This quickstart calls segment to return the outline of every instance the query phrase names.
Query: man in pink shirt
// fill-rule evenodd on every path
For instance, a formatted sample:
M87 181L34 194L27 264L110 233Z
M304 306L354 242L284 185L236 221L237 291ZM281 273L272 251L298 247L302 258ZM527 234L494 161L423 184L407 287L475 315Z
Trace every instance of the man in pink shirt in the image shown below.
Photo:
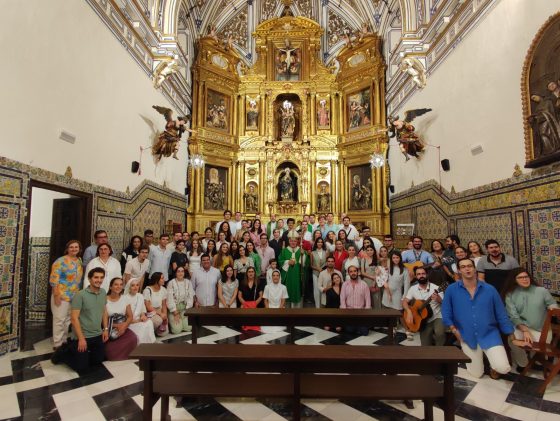
M260 233L260 242L256 249L256 250L259 255L261 259L261 277L265 277L268 269L270 265L270 260L275 258L275 252L273 248L269 246L267 234L265 233Z
M343 283L340 295L340 308L357 309L371 309L371 298L369 288L365 282L359 278L358 272L358 268L354 266L350 266L347 270L350 279ZM369 332L369 327L350 327L350 326L345 329L349 332L355 332L366 337Z

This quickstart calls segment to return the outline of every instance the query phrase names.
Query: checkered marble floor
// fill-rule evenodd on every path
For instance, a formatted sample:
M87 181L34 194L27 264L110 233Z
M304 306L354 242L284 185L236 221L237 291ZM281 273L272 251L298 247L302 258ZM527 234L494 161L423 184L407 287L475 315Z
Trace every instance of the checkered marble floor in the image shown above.
M0 419L53 421L78 419L82 421L113 420L139 420L141 416L142 375L135 361L106 362L93 373L81 377L64 365L51 365L52 348L50 338L34 344L33 350L9 354L0 358ZM455 379L457 407L456 420L503 420L560 421L560 378L554 381L543 396L536 391L542 382L542 374L535 370L528 378L512 372L497 381L485 376L478 380L468 375L463 366ZM179 403L172 400L170 412L172 420L264 420L268 421L291 419L291 402L281 399L221 399L186 399ZM343 421L388 420L404 420L409 421L423 419L422 401L415 401L414 409L408 410L401 401L304 400L302 420L339 420ZM297 345L347 344L350 356L352 345L381 345L387 343L387 337L382 329L371 332L365 337L329 331L312 327L298 327L295 332ZM272 344L287 343L288 332L265 333L243 332L227 327L207 326L200 334L199 343ZM409 342L403 333L397 333L397 340L401 346L419 346L419 337ZM190 342L190 334L167 336L162 342ZM443 412L435 407L435 420L443 420ZM154 419L159 419L159 401L153 409Z

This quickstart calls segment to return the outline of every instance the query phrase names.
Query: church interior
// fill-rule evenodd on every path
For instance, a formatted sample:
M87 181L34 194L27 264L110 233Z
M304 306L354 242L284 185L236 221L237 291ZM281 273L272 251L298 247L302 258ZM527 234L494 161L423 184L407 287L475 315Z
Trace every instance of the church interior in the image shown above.
M432 297L445 327L446 348L462 349L463 328L446 322L457 308L445 303L469 277L460 265L474 260L474 281L494 289L499 307L512 320L488 322L494 330L499 323L508 370L496 373L493 358L485 350L485 374L476 377L465 362L455 367L453 409L436 402L432 419L560 421L560 327L556 318L542 325L560 299L560 0L30 0L4 3L0 15L0 43L6 59L0 69L2 148L0 155L0 420L125 420L158 419L165 404L172 420L293 420L293 402L286 397L216 396L159 399L147 414L145 367L134 358L108 359L84 374L56 360L62 346L55 339L61 301L52 278L57 262L80 242L78 277L94 282L85 258L102 259L102 244L108 244L125 295L130 293L129 257L142 268L139 297L145 296L161 251L168 259L163 271L167 290L155 280L154 294L171 290L178 263L194 291L189 307L219 307L226 283L214 289L215 301L208 305L197 289L207 252L224 281L229 261L240 286L250 287L248 258L259 282L275 286L274 269L259 258L277 231L281 238L273 255L287 293L279 305L320 311L317 275L328 267L322 253L335 256L335 266L342 265L341 285L353 283L350 263L336 260L341 252L358 263L360 280L385 252L386 283L371 278L366 308L397 309L403 314L394 333L395 352L413 346L426 349L423 336L406 328L407 286L394 308L385 302L395 266L412 286L418 280L416 268L402 268L408 252L434 283L438 258L447 290ZM316 345L318 360L322 349L343 347L351 361L354 347L390 346L393 326L360 332L319 325L280 329L245 329L232 323L198 328L198 344L263 345L263 355L268 348ZM343 397L301 399L300 417L306 420L428 420L422 399L354 399ZM524 340L523 316L512 316L513 299L491 282L496 271L510 260L516 263L502 273L526 275L547 300L532 344ZM196 348L190 326L175 333L172 313L158 320L170 330L164 335L154 328L149 334L162 350L171 343ZM540 364L527 366L543 328L552 329L552 370ZM79 313L73 300L68 301L64 339L70 332L80 351ZM155 325L160 313L149 298L141 321ZM106 308L122 299L114 292L110 266L102 263L110 289ZM104 310L101 338L116 320ZM232 301L242 307L247 299L237 288ZM140 266L145 243L152 269ZM289 280L294 267L298 267L297 293ZM365 234L370 240L374 261L363 243ZM322 263L315 269L317 240ZM525 363L514 352L518 339ZM498 261L492 261L492 247L498 245ZM473 318L484 316L472 305ZM337 238L329 241L329 225Z

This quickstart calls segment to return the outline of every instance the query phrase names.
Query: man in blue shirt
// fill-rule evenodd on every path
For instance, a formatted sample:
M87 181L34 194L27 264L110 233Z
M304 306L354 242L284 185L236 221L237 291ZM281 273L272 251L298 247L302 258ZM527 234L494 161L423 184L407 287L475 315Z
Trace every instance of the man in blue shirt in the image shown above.
M429 266L434 263L434 259L432 255L427 251L422 249L423 243L423 237L417 236L412 237L413 249L404 251L402 253L402 259L403 263L410 264L417 262L422 262L424 266Z
M491 368L490 376L495 379L499 378L499 374L505 374L509 372L511 367L499 332L510 335L515 331L509 319L501 299L497 291L493 286L477 279L477 272L473 261L468 258L458 260L457 265L462 279L447 287L442 305L443 324L449 327L460 343L463 351L473 361L467 365L467 371L473 376L478 378L482 376L484 371L483 360L483 353L487 355Z

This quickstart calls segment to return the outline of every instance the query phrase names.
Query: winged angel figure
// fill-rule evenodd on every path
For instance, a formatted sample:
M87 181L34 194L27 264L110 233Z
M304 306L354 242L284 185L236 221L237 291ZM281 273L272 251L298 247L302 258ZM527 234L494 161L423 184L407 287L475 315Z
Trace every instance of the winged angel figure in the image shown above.
M411 156L418 158L420 153L424 151L424 145L419 137L415 132L415 128L411 123L415 118L423 115L431 111L431 108L420 108L422 109L417 109L406 111L404 120L400 120L398 115L396 116L390 116L388 120L389 125L388 134L390 138L395 137L399 144L399 146L407 161L409 160Z
M195 132L187 128L186 123L192 119L190 115L179 117L175 120L173 118L173 111L168 108L155 105L151 107L153 108L165 117L166 122L165 129L159 136L155 144L152 149L152 154L157 157L158 162L163 157L172 157L178 160L177 153L179 149L179 144L182 134L186 131L193 133Z
M154 79L154 88L160 88L164 81L173 74L177 73L181 68L178 63L176 59L170 60L162 60L157 66L153 73Z
M413 81L419 89L423 89L426 85L426 71L424 67L421 62L417 59L413 57L406 57L402 60L400 68L403 73L406 73L411 76Z

